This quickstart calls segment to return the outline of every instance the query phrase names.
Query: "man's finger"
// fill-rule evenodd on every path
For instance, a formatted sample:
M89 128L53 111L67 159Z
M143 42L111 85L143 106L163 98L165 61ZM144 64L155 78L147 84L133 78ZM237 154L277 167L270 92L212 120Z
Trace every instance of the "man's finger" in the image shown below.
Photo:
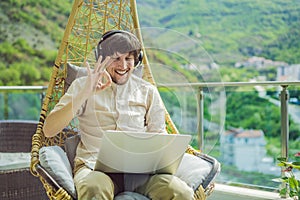
M88 74L89 76L91 73L90 66L88 62L86 60L84 63L85 67L86 66Z
M96 63L96 65L94 71L97 72L101 69L101 66L102 62L101 64L102 59L102 55L100 55Z
M103 89L110 86L112 82L112 81L111 77L107 71L104 71L103 74L100 74L106 76L106 83L101 85L100 89Z
M97 72L101 72L105 71L108 66L115 60L110 57L108 55L101 64L100 66L102 67L98 68Z

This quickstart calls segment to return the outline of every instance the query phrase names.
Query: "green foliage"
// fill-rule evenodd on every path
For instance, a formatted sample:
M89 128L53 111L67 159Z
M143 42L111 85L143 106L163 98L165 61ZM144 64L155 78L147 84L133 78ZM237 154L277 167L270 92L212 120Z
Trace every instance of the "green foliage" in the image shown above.
M244 81L246 82L250 80L251 78L256 77L259 75L258 71L252 68L246 68L238 69L226 67L222 67L221 69L220 67L220 72L222 75L222 81L225 82L235 82Z
M226 116L226 127L242 127L245 129L259 129L263 130L266 136L272 137L276 137L280 134L281 130L280 123L280 111L278 107L272 104L268 100L258 97L257 92L232 92L227 95Z
M176 112L176 108L180 108L180 104L176 95L170 88L160 88L159 91L161 96L164 101L164 103L170 115L173 115L173 112Z
M276 106L271 103L266 99L258 96L257 92L248 92L245 91L241 92L230 92L227 94L226 117L226 127L241 127L245 129L259 129L263 130L266 136L271 137L278 137L281 132L281 123L280 121L281 117L280 111L280 107ZM299 136L299 126L291 119L289 119L289 136L291 140L296 140Z
M245 0L241 1L235 0L213 1L200 0L196 1L172 1L144 0L138 2L138 7L141 24L150 27L163 27L181 32L197 40L200 40L204 48L213 56L217 63L223 64L237 62L236 58L246 58L256 55L279 61L284 61L288 63L299 63L299 44L299 12L300 2L297 0L286 1L282 0L266 0L262 1L256 0ZM200 51L200 48L196 50L191 47L190 52ZM159 40L160 36L153 39ZM164 40L169 40L165 36ZM187 45L186 49L190 48Z
M0 74L0 78L1 82L0 80L1 86L2 84L5 85L17 85L21 84L20 76L20 72L15 69L4 69Z
M41 81L45 82L49 80L51 76L52 70L52 68L42 67L41 70Z
M299 50L300 42L299 38L300 32L299 28L300 24L299 19L299 15L295 15L294 17L291 13L291 18L296 21L293 21L293 25L290 27L288 32L283 34L279 36L277 40L272 43L268 45L267 45L262 54L264 56L268 57L272 59L276 58L277 60L281 60L285 61L289 63L300 63L300 55ZM285 51L280 51L281 49L285 49Z
M21 85L32 85L41 78L41 74L39 70L34 66L26 63L25 64L21 63L15 63L11 65L11 68L13 68L17 70L20 74L20 77L22 81Z
M274 175L270 175L256 172L251 172L241 171L235 168L234 166L222 165L222 174L226 175L226 176L230 177L230 181L236 183L246 183L252 185L262 185L268 187L277 187L277 184L271 180L275 178L275 176ZM227 183L230 184L230 183L231 182Z
M12 44L7 41L0 43L0 55L1 55L0 59L2 63L10 64L14 62L16 60L20 60L21 54L18 50L14 48Z
M28 44L26 40L22 39L17 39L14 43L10 43L6 41L0 44L0 55L2 55L0 58L1 63L0 68L3 71L0 75L0 85L28 85L43 84L49 80L51 72L51 66L54 61L56 53L53 53L56 51L41 51L33 48Z
M294 159L297 161L289 162L287 158L283 158L281 157L276 160L278 160L278 164L277 165L282 168L283 173L281 177L276 179L273 179L273 181L278 182L284 183L285 186L279 188L280 190L280 195L286 197L284 196L288 195L288 197L299 197L296 199L299 199L300 197L300 180L299 178L295 176L294 171L296 170L300 171L300 164L299 160L300 152L299 152L295 154Z
M0 93L0 109L1 113L0 116L0 120L9 119L13 119L34 120L38 120L39 115L41 107L41 103L40 94L38 93L31 93L25 92L27 93L19 92L11 92L9 93Z
M275 161L281 154L281 138L279 137L266 137L266 145L267 155L268 155L274 158ZM300 148L300 144L298 139L294 140L290 140L289 142L288 149L289 149L288 153L288 157L290 158L294 157L294 155L298 152Z
M22 1L18 0L0 1L0 22L1 26L0 43L0 60L2 73L0 75L0 85L45 85L48 81L50 77L52 67L56 56L57 48L61 40L63 33L72 5L73 1L68 0L66 1L55 0L51 1L37 0L26 0Z
M16 0L12 0L8 1L1 1L0 6L0 12L6 15L9 21L13 22L29 24L34 28L41 30L44 34L49 35L53 40L60 41L62 33L68 18L72 5L72 1L68 0L64 1L56 0L49 1L41 0L26 0L22 1Z

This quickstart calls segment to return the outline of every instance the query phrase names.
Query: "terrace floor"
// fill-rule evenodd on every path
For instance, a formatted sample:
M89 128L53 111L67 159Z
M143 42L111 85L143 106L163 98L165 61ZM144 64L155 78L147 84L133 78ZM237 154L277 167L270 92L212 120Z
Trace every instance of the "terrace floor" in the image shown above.
M240 199L247 200L281 200L281 199L278 193L265 191L254 189L244 188L242 187L230 186L222 184L217 184L216 183L214 192L208 197L208 200L242 200Z

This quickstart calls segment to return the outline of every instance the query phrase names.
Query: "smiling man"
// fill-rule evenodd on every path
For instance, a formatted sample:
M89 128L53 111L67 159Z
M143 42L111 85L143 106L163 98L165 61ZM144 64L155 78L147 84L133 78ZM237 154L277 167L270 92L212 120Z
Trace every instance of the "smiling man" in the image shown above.
M113 82L120 85L125 84L129 78L133 70L134 62L134 55L131 53L129 53L121 54L117 52L112 58L113 60L112 64L106 69L110 76Z
M97 61L93 71L91 70L89 64L85 63L88 72L88 76L79 78L74 81L55 107L47 117L43 129L45 136L50 137L54 136L70 123L69 122L76 116L79 123L79 131L81 136L81 140L77 147L76 156L74 162L75 167L74 172L74 180L78 195L78 199L88 200L93 199L103 199L112 200L114 196L128 189L139 193L152 199L160 199L167 200L172 199L185 200L189 200L193 198L193 190L187 184L176 177L168 174L159 174L146 176L141 179L137 179L133 176L121 174L109 174L102 172L93 170L101 144L103 133L108 130L166 133L165 122L165 114L164 107L157 90L153 85L132 74L134 68L141 64L142 57L141 44L137 38L132 33L117 30L105 33L98 44L96 53Z

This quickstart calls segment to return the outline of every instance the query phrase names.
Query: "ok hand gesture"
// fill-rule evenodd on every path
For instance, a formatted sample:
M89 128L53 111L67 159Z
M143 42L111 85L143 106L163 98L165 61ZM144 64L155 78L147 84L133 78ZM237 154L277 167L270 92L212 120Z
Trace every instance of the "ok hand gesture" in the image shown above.
M92 71L88 62L86 60L85 64L87 68L88 76L87 81L85 87L85 93L86 91L88 96L89 96L93 94L94 92L98 92L105 89L107 87L109 87L112 82L111 76L109 74L106 70L106 69L112 62L114 60L109 57L106 57L102 63L102 56L100 56L97 62L93 71Z

